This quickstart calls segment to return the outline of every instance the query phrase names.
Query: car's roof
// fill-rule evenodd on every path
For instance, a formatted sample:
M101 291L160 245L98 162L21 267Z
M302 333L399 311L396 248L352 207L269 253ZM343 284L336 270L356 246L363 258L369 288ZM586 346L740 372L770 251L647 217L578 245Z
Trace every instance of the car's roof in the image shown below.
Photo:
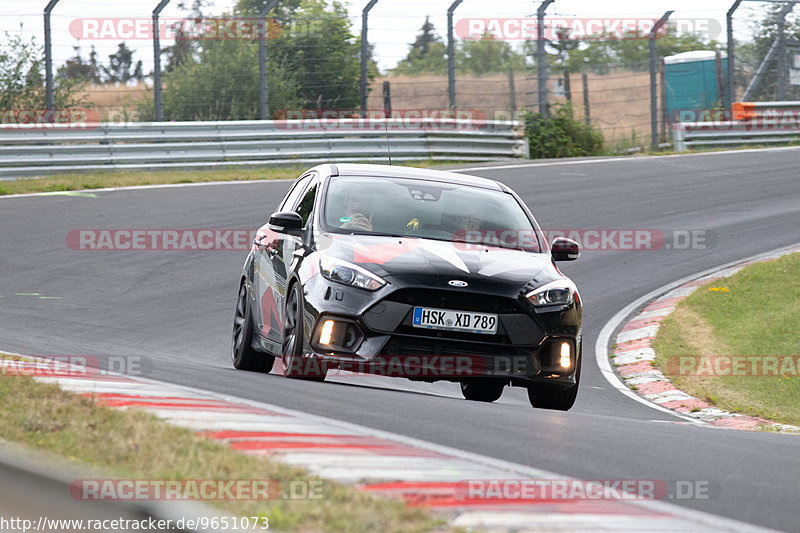
M381 177L415 179L422 179L502 191L506 189L495 180L451 172L438 170L415 168L410 167L369 164L343 163L339 164L321 165L317 167L323 174L364 177Z

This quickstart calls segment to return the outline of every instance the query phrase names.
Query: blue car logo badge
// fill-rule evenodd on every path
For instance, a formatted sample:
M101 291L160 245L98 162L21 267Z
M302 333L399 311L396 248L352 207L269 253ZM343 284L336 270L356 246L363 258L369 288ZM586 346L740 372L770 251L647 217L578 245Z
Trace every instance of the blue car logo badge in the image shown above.
M462 288L467 286L468 284L467 282L460 280L450 280L448 283L450 286Z

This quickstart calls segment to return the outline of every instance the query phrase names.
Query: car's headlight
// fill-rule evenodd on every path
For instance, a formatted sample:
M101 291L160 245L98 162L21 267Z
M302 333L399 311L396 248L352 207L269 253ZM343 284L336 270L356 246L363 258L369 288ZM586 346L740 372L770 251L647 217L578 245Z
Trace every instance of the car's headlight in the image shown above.
M525 295L531 303L536 306L561 305L567 305L571 304L575 301L576 287L569 279L563 279L548 283L529 292Z
M334 257L324 256L320 256L320 273L327 279L348 285L374 291L379 289L386 285L387 281L356 265Z

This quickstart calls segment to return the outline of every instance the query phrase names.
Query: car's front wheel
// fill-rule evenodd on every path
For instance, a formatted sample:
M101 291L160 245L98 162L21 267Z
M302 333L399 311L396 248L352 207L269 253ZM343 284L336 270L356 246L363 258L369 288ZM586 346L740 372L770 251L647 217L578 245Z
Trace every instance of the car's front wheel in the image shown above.
M235 368L241 370L247 370L267 373L272 369L274 362L274 357L257 351L252 348L253 332L252 318L246 283L242 282L238 296L232 334L232 363Z
M304 358L302 354L304 334L303 318L300 289L299 283L294 283L287 296L285 312L281 363L284 376L291 378L299 378L320 381L324 380L326 373L321 361L312 357Z
M582 348L577 360L576 379L576 383L571 387L564 389L555 389L541 388L534 386L528 387L528 395L531 407L538 408L567 411L573 406L577 396L580 380L582 353Z
M473 401L492 402L497 400L501 397L505 384L488 381L476 380L467 380L460 383L462 395L465 399Z

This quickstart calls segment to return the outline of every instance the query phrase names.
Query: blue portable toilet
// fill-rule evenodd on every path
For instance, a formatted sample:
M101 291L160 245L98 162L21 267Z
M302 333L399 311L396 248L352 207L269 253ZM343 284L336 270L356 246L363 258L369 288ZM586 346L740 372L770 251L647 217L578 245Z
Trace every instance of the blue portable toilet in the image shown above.
M723 107L724 103L724 96L718 94L716 59L716 51L701 50L680 53L672 56L665 57L666 111L668 122L674 122L678 121L689 122L697 121L703 111L709 110L716 106ZM727 58L725 52L721 52L721 73L725 74L727 67ZM727 90L723 82L723 91Z

